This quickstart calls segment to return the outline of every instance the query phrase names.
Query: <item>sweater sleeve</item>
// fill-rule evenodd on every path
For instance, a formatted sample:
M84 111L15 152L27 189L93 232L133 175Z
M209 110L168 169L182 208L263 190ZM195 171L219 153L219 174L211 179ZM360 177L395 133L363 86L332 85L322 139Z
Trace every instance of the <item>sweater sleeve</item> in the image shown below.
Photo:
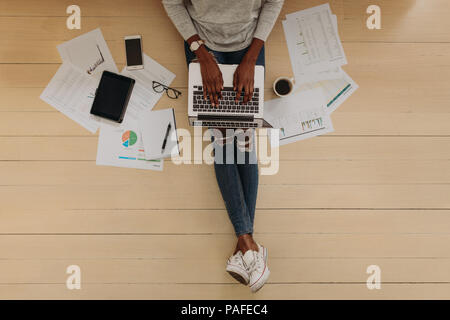
M172 21L175 26L184 39L185 40L198 33L195 27L187 10L183 0L163 0L162 2L165 9L169 17Z
M263 5L260 14L255 32L254 37L264 41L266 41L278 17L284 2L284 0L266 0Z

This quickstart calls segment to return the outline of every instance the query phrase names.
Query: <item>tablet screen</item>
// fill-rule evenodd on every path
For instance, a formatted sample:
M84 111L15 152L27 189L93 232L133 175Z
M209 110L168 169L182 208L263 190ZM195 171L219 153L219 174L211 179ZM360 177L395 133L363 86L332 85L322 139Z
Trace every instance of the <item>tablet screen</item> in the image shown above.
M120 120L125 110L128 98L129 98L130 90L134 83L133 79L119 75L106 71L104 71L98 87L92 108L91 113L116 121Z

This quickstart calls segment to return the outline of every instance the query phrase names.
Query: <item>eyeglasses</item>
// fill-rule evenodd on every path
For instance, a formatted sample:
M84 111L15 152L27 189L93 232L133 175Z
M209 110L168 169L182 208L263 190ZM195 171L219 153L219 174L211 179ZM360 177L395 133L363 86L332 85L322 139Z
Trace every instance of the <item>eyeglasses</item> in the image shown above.
M163 93L161 92L166 91L167 96L172 99L177 99L182 93L179 91L173 88L171 88L163 84L156 81L152 81L152 86L154 91L158 93Z

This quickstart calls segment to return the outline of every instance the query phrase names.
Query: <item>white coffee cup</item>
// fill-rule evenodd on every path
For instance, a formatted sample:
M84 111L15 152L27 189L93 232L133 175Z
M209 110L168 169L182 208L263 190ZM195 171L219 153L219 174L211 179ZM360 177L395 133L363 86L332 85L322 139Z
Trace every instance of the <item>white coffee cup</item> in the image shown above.
M273 89L276 95L280 97L285 97L289 95L294 91L294 87L295 83L294 78L282 77L276 79L273 84Z

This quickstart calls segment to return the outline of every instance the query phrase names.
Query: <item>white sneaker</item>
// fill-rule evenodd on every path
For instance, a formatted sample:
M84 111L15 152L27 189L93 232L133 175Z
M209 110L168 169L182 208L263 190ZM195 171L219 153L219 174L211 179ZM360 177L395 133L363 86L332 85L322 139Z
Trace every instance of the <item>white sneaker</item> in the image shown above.
M259 251L248 250L244 255L242 259L247 270L250 276L249 285L252 292L257 292L265 284L269 277L270 273L269 269L267 265L267 256L268 256L266 248L258 244Z
M244 265L242 252L238 250L238 252L230 257L227 262L226 271L235 279L241 283L245 285L247 285L249 282L250 277L245 266Z

